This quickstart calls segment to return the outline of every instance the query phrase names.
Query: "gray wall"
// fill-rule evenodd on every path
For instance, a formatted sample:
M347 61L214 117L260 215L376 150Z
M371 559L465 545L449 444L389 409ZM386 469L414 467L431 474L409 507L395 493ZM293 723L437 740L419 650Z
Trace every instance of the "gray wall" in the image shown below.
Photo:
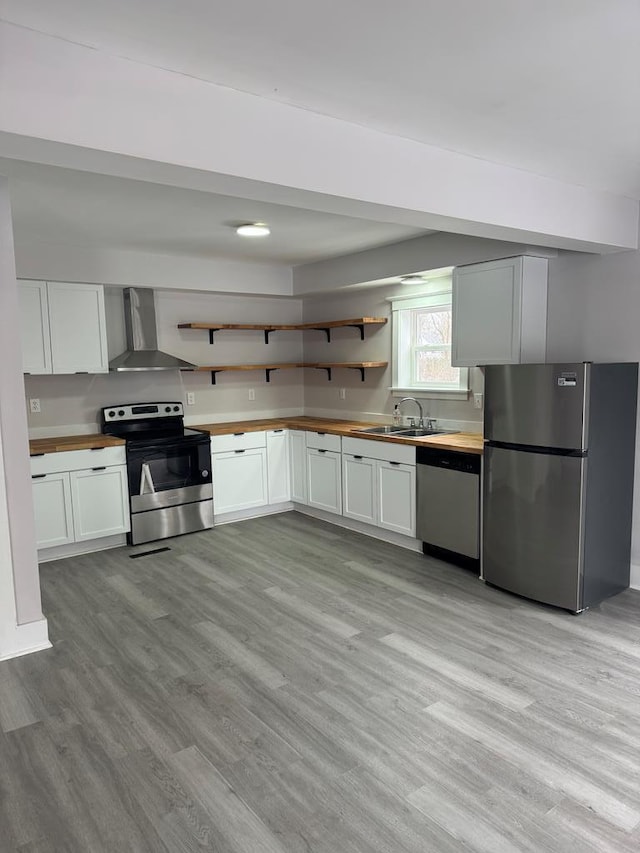
M218 374L216 386L211 385L210 373L157 372L122 374L25 377L25 396L40 398L42 411L39 415L28 414L30 434L34 436L73 431L91 431L96 428L99 408L118 402L165 400L179 400L186 403L186 392L194 391L196 403L184 410L190 423L232 420L238 417L256 418L301 413L304 405L302 370L291 370L272 373L270 383L266 384L264 371ZM197 364L231 364L299 361L302 357L302 332L274 332L268 345L264 344L263 333L256 331L226 331L217 333L213 347L208 342L208 335L205 331L179 330L177 324L183 322L297 323L302 319L301 300L212 294L164 290L155 292L159 343L159 348ZM122 292L120 288L106 287L108 341L110 358L117 355L125 349ZM249 388L255 389L255 401L249 401Z
M352 370L334 369L332 382L328 382L325 371L307 370L305 380L305 413L317 416L323 415L347 418L389 419L400 395L393 395L390 389L392 381L391 358L392 337L391 320L391 305L387 297L410 294L415 289L398 284L373 288L351 290L327 296L304 299L304 322L372 316L388 317L389 322L384 326L365 327L365 340L361 341L358 331L348 328L332 329L332 342L327 344L324 333L308 331L305 335L305 361L389 361L387 369L372 369L365 371L365 381L361 382L359 373ZM431 417L464 423L466 428L482 431L482 411L473 408L472 396L466 401L451 401L433 396L422 400L425 413ZM472 390L483 391L483 378L480 370L472 369L470 375ZM339 395L341 387L345 389L346 396L343 401ZM410 405L405 413L414 415Z

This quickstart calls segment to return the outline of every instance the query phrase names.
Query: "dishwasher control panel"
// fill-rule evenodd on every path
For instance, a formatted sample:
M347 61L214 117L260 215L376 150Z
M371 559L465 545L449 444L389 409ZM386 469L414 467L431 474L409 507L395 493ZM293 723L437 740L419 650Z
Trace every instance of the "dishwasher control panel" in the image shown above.
M473 474L480 474L481 459L480 455L466 453L439 449L432 447L417 447L416 452L416 464L429 465L433 467L443 468Z

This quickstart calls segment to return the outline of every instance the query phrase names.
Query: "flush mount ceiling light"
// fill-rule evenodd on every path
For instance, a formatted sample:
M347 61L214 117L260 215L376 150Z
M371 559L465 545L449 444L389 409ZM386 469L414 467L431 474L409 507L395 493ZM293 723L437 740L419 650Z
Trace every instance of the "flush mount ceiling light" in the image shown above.
M257 222L259 223L248 223L240 225L236 227L236 232L239 236L248 237L264 237L270 235L270 228L264 223Z
M401 276L399 280L403 284L419 284L425 282L425 277L420 274L408 274L410 275Z

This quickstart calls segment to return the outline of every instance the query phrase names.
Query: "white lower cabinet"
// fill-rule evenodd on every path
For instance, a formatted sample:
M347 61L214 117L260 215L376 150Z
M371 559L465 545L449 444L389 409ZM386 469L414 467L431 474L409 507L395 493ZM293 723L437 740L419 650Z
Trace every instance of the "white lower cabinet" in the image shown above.
M37 546L38 550L125 533L130 529L129 500L124 447L111 447L95 452L88 450L68 451L31 457L31 469ZM96 466L97 461L108 463Z
M294 430L289 430L289 456L291 476L291 500L298 503L307 504L308 500L307 483L306 435L306 431Z
M343 515L356 520L371 524L377 524L377 500L378 496L376 486L376 460L371 459L356 455L343 455Z
M342 487L341 456L340 452L307 447L307 481L308 505L331 513L342 514Z
M126 467L116 466L70 472L70 480L75 541L79 542L126 532L129 528L128 491Z
M268 504L274 504L288 502L291 498L290 468L289 461L289 431L285 429L267 430L267 460L268 482Z
M214 511L216 515L259 507L268 504L267 450L262 446L212 454L212 470L214 494Z
M394 462L376 461L377 500L378 516L377 522L378 526L415 538L416 528L416 466Z
M72 509L70 480L68 472L56 472L48 474L37 475L32 481L36 534L37 549L49 548L67 544L74 542L74 529Z
M409 537L415 537L416 521L416 472L414 447L345 436L343 440L343 515L356 520L381 527Z

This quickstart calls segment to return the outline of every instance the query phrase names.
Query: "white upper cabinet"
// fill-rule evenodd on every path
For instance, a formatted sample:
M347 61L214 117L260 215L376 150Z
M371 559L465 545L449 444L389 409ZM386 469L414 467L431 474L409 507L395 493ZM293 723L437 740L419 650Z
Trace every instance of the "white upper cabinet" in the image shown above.
M108 373L108 361L104 293L102 285L51 282L19 281L22 332L23 368L25 373L41 374Z
M108 373L108 364L104 293L102 285L75 284L59 283L48 283L49 316L53 373Z
M546 354L547 294L547 259L537 257L521 256L497 261L458 267L453 271L452 332L452 366L465 367L487 364L529 363L545 362Z
M52 372L48 313L47 286L45 282L35 281L20 281L19 286L19 302L21 318L21 333L23 364L23 373L48 374Z

